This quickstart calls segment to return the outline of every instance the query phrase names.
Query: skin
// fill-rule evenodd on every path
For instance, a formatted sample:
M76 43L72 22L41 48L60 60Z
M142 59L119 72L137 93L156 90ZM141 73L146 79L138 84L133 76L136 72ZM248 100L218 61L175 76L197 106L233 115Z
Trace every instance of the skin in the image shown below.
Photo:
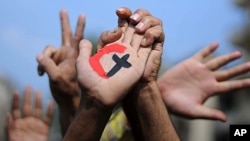
M78 81L81 89L84 93L81 98L81 103L77 113L76 117L69 128L65 136L64 140L89 140L98 141L100 138L104 128L111 114L112 109L123 99L131 87L139 80L143 73L145 66L147 60L150 53L151 48L142 48L140 44L144 36L135 34L135 29L131 27L128 27L120 39L114 43L120 44L126 47L125 52L121 53L115 53L119 56L122 56L128 54L131 56L127 59L132 65L131 67L122 69L115 74L111 77L107 79L100 76L93 70L89 61L90 57L91 57L92 45L88 40L82 40L80 43L80 53L77 59L76 68ZM101 63L104 69L113 64L113 60L111 58L114 53L109 53L102 57Z
M135 136L136 140L149 141L161 140L163 141L167 140L176 141L180 140L173 126L170 118L164 103L162 100L161 94L158 88L157 83L157 77L161 62L161 58L163 49L164 39L164 34L161 22L159 19L152 17L148 11L144 10L139 12L144 12L145 17L142 17L141 21L144 21L150 17L153 19L152 25L154 25L153 31L156 33L155 40L152 44L152 49L146 64L146 66L142 76L140 80L125 98L123 102L123 107L127 116ZM134 12L137 13L138 11Z
M168 108L171 113L184 117L194 119L208 119L215 120L226 121L226 115L221 110L208 108L203 105L210 97L222 94L225 94L233 90L240 89L240 88L249 87L249 79L235 80L233 81L228 79L236 77L245 73L249 71L250 67L249 62L243 63L238 66L234 66L225 70L216 70L228 63L232 62L232 61L241 57L241 53L237 51L225 55L221 55L206 62L202 62L204 58L214 52L218 46L218 43L211 43L211 44L195 54L195 55L183 61L164 73L163 75L158 78L157 83L159 87L165 104ZM157 37L160 33L152 28L146 29L151 26L155 23L149 20L144 20L143 26L136 26L135 28L137 32L145 32L144 36L149 43L144 46L148 46L154 39L157 41ZM133 22L138 23L147 13L141 9L128 18ZM128 19L120 19L121 23L118 25L123 26L128 26ZM200 75L198 79L186 71L188 70L195 71L195 74ZM135 14L139 12L139 16ZM150 38L146 38L149 34ZM124 10L122 13L126 13Z
M12 107L12 111L7 116L7 127L8 137L9 141L35 141L33 140L40 141L48 141L49 133L54 107L52 102L49 103L46 115L42 117L42 98L40 92L37 91L35 97L35 105L33 111L32 108L32 102L31 87L26 87L24 94L24 101L22 109L21 110L19 106L20 100L19 94L15 91L13 95ZM21 112L23 112L23 115L21 115Z
M83 36L84 29L85 25L85 17L82 13L79 17L74 35L72 33L69 22L69 18L66 10L61 10L60 15L62 35L62 44L60 48L56 48L50 45L47 46L43 52L37 55L38 68L38 72L41 77L45 73L47 73L49 78L50 86L53 96L59 107L60 119L62 133L64 137L64 135L72 120L76 112L80 102L80 93L76 78L75 62L79 52L78 46ZM118 29L111 31L107 31L102 33L98 43L97 48L101 49L100 48L107 44L118 40L122 36L122 32L121 28L126 22L133 13L127 7L122 7L117 10L116 13L118 17ZM150 32L146 32L144 36L152 39L155 37ZM135 30L141 32L145 32L145 27L140 28L135 28ZM138 10L139 17L143 16L144 12L139 12L142 10ZM144 23L149 27L149 21L145 19ZM134 23L138 23L140 19L136 19ZM147 42L144 46L148 44L151 44Z
M234 77L245 73L250 70L250 64L249 62L241 64L237 66L223 70L217 70L221 67L228 63L241 57L241 53L238 51L216 57L204 62L203 60L209 55L215 51L218 47L218 43L212 43L204 48L193 56L188 59L183 61L164 73L159 79L157 83L158 83L160 89L165 103L169 108L171 112L188 118L196 118L217 120L226 121L226 115L221 111L216 109L212 109L204 106L203 103L208 99L213 96L218 95L225 94L230 91L250 86L250 79L234 80L228 80Z
M61 128L64 135L79 105L80 99L80 94L79 87L77 83L76 73L75 66L76 59L79 53L79 49L78 46L80 41L83 37L83 35L85 24L85 15L81 14L78 18L77 25L73 36L72 33L69 22L69 18L66 10L60 10L60 15L62 35L62 44L60 48L56 48L50 45L46 47L43 53L38 54L37 58L38 64L38 69L39 75L43 75L46 71L49 77L50 88L53 96L59 107Z
M180 93L177 95L172 94L173 90L169 91L170 90L165 89L168 83L165 82L164 79L168 79L170 80L174 78L170 76L174 73L174 75L180 75L175 73L175 71L171 71L173 73L167 73L169 69L157 82L160 88L161 94L162 92L163 97L176 97L171 99L173 100L177 100L184 95L187 99L184 103L180 104L175 108L176 105L171 104L171 101L170 102L164 99L165 104L169 107L169 109L172 113L184 116L190 118L197 118L216 119L223 120L222 116L219 118L214 116L211 112L207 114L201 113L201 111L196 111L195 110L196 114L189 110L186 111L180 110L190 104L196 107L200 106L203 107L202 105L207 99L215 94L214 92L210 93L204 93L206 98L199 96L202 100L197 102L196 98L190 97L185 93ZM133 24L139 23L143 16L147 16L147 13L143 12L142 13L143 9L139 9L136 13L133 13L127 8L124 7L117 10L116 13L119 17L118 22L118 29L111 31L104 32L101 36L100 40L99 40L97 48L101 49L100 48L109 43L113 42L117 40L122 36L122 31L127 28L121 28L124 26L128 26L128 22L126 22L130 20ZM40 68L51 68L51 66L54 66L59 67L58 63L59 64L63 64L66 66L72 66L68 69L74 69L73 71L71 70L68 72L75 72L75 68L73 63L69 61L64 61L71 55L62 55L64 59L58 61L58 57L54 57L53 53L49 53L50 51L45 50L43 54L43 59L38 58L39 66L43 66ZM153 21L148 20L144 20L140 26L135 26L135 31L139 33L144 32L144 37L146 40L141 41L141 45L146 47L150 45L155 40L160 40L156 38L158 36L157 30L153 30L152 25L156 25ZM52 71L46 71L49 75L50 80L60 83L64 81L62 85L58 85L58 89L61 91L67 87L73 86L76 84L68 85L72 82L76 83L75 78L76 74L72 75L73 77L69 77L70 73L62 72L66 69L62 69L58 68L56 72L54 67L54 69L49 69ZM79 87L71 87L75 89L70 91L71 92L73 91L78 93L78 94L72 94L62 99L61 101L72 101L68 103L72 103L76 106L69 106L70 108L62 115L70 115L68 116L59 116L62 117L70 117L65 120L67 124L66 124L64 132L65 132L68 126L71 121L74 114L79 104L79 97L76 95L79 95L79 90L78 92ZM179 81L181 82L185 81L185 77L179 77ZM182 71L181 70L180 74L186 74L186 70ZM70 27L66 25L67 29L66 31L70 31ZM44 61L44 63L39 63L43 60L47 60L45 58L51 61ZM193 67L191 63L186 67ZM57 95L61 97L65 97L59 93ZM61 48L55 51L60 53ZM61 74L56 74L60 69ZM66 49L74 50L74 48L68 48ZM247 68L247 64L242 65ZM55 77L50 77L53 73ZM148 27L152 27L150 29L146 30ZM65 51L66 53L74 51ZM226 92L230 91L232 89L228 89ZM56 63L48 63L52 61ZM175 87L173 88L179 89L179 87ZM74 96L78 100L74 100ZM197 93L198 96L202 93ZM135 14L137 16L131 16ZM168 75L169 77L163 77ZM60 108L63 109L68 109L66 108ZM181 86L186 86L185 84ZM200 64L200 61L197 62ZM44 55L48 53L48 55ZM202 71L198 71L199 73ZM66 95L69 93L65 93ZM63 78L65 79L58 79ZM76 58L76 56L73 57ZM205 80L205 78L202 79Z

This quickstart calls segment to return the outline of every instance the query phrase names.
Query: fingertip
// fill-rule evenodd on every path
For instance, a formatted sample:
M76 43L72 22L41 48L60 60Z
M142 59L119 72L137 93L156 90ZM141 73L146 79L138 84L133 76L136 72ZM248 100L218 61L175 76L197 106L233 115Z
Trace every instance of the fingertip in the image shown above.
M116 10L116 15L120 18L129 18L130 17L132 13L130 9L126 7L122 7Z
M225 115L219 118L221 119L218 119L222 122L226 122L227 121L227 117Z
M227 118L225 114L221 111L217 110L214 110L213 117L215 119L219 120L223 122L226 122Z
M141 19L141 15L137 13L135 13L130 16L130 20L134 23L136 23Z
M213 46L219 46L219 42L215 42L217 41L213 42L210 44Z
M80 49L91 46L91 42L85 39L82 39L79 44Z
M39 63L44 57L44 55L40 53L41 54L38 54L36 58Z
M42 61L44 57L44 55L40 53L40 55L39 53L36 57L36 59L38 63L37 71L39 76L42 76L44 73L43 67L40 65L42 65Z
M82 13L82 14L79 15L78 19L79 23L78 21L79 24L84 24L85 27L86 15Z
M45 73L42 67L43 66L38 65L37 70L39 76L41 76Z
M31 85L27 85L25 88L25 92L30 93L31 93L32 89Z
M60 10L60 14L63 15L63 14L67 14L67 10L64 8Z
M208 47L210 51L211 52L215 52L213 51L217 50L218 46L219 48L219 43L218 42L214 42L210 44L209 43Z
M236 57L241 57L242 55L243 54L239 51L235 51L231 53Z
M82 13L79 15L79 18L81 18L85 19L86 17L86 15Z
M219 43L218 42L214 42L209 45L210 49L211 50L215 50L219 47Z

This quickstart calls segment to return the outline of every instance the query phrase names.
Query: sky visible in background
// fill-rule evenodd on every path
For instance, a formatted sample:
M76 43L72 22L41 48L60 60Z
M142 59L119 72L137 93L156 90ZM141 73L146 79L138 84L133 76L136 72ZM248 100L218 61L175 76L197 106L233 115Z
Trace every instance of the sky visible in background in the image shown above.
M217 54L224 54L232 51L236 49L230 42L230 38L233 32L243 25L245 13L239 8L234 5L233 0L193 0L181 1L165 0L145 1L139 0L135 1L129 0L108 0L104 1L100 0L76 1L42 0L44 1L24 0L0 0L0 72L16 84L17 89L21 91L27 85L31 85L33 88L41 90L46 98L50 98L49 88L47 75L39 77L37 73L37 68L36 55L44 50L44 47L49 44L58 47L61 45L61 34L59 16L59 11L63 8L68 11L70 18L71 26L74 32L76 22L79 14L84 13L87 19L87 23L85 29L85 37L88 38L95 36L99 37L101 32L115 28L117 25L117 18L114 11L118 8L125 6L130 8L134 11L139 8L144 8L148 10L155 16L161 19L164 25L164 31L166 35L163 58L163 64L169 67L171 67L182 60L188 57L208 44L215 41L220 42L220 47L217 51Z

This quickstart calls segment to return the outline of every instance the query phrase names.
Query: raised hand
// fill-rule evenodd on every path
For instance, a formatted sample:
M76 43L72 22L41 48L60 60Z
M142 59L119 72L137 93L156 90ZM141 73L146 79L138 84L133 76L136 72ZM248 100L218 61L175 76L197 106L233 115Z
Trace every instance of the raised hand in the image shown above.
M224 55L217 57L203 63L203 59L215 51L218 46L218 43L212 43L207 47L203 49L192 57L184 61L167 71L159 78L158 83L160 89L165 103L167 106L173 113L184 116L188 118L195 118L212 119L217 120L226 121L226 115L221 111L216 109L212 109L204 106L203 103L209 98L216 95L223 94L230 91L241 88L250 86L250 79L236 80L228 80L236 76L244 73L250 70L250 64L246 63L224 70L218 70L219 68L232 61L241 57L241 53L237 51Z
M60 13L61 24L62 36L62 44L60 48L56 48L52 46L48 45L45 49L43 53L42 53L37 56L37 60L39 64L38 69L39 75L43 75L45 71L48 74L50 82L50 86L53 96L58 104L63 104L68 106L71 105L77 109L79 102L79 89L77 83L75 66L75 62L77 57L79 53L79 43L83 36L83 32L85 25L85 17L82 13L79 17L74 35L73 36L70 27L68 14L65 10L61 10Z
M7 116L7 125L8 137L9 141L35 141L33 140L40 141L48 141L50 126L51 124L54 107L52 102L49 103L46 115L42 117L42 98L40 92L37 91L35 97L35 105L33 109L32 102L31 87L26 87L24 94L24 102L21 110L20 106L19 108L20 103L20 99L19 95L16 91L13 96L12 107L12 111Z
M77 139L84 140L100 140L101 135L115 105L123 99L131 87L139 80L143 73L147 59L151 50L150 46L146 48L141 48L142 35L135 34L135 28L131 25L124 30L120 39L112 43L107 45L101 49L99 49L97 53L91 56L92 48L92 44L87 40L82 40L80 43L80 52L77 61L76 66L78 82L82 92L80 105L78 111L63 140L73 140Z
M143 34L143 39L141 43L141 46L146 47L151 46L153 45L152 49L153 49L151 53L150 54L150 58L155 61L150 61L146 62L148 63L146 69L143 75L144 75L143 79L147 79L148 82L151 78L152 79L156 80L161 61L162 49L164 42L165 35L164 35L162 27L162 23L160 19L157 18L152 16L151 13L144 9L139 9L132 13L130 9L125 7L124 7L117 9L116 13L119 18L118 21L118 26L119 28L114 31L107 31L102 33L101 37L97 46L98 49L100 49L106 44L110 43L111 41L115 41L119 39L124 31L129 27L129 22L135 25L135 30L137 34ZM155 67L150 67L153 66Z
M85 17L82 13L79 17L74 35L73 36L70 27L68 14L65 10L61 10L60 15L62 35L62 44L60 48L56 48L50 45L45 48L44 52L38 55L37 58L38 64L39 62L38 69L39 75L43 75L45 71L49 77L50 87L53 96L59 107L60 116L60 120L62 133L64 135L73 118L74 115L79 105L80 99L80 93L79 88L76 77L76 72L75 65L76 59L79 53L79 43L83 36L83 32L85 25Z
M180 140L172 124L166 108L164 103L163 103L161 95L157 85L157 79L158 73L161 63L161 59L163 50L164 38L163 26L161 20L153 16L147 11L143 9L138 9L131 17L133 22L140 21L136 26L138 31L142 32L144 30L145 33L144 38L141 43L141 45L151 44L152 48L148 59L142 76L140 80L133 88L123 101L123 107L132 128L132 130L135 136L136 140L147 140L151 141L158 140L171 140L175 141ZM138 16L143 15L145 16Z
M145 48L141 48L140 44L143 37L142 35L134 34L135 31L133 27L127 27L126 31L122 37L117 41L104 47L97 53L94 56L90 57L92 49L92 46L90 42L86 40L82 40L80 44L80 53L78 58L76 67L78 75L78 80L81 88L91 92L91 97L99 102L104 105L112 107L121 100L132 86L139 80L143 73L147 59L151 50L151 47Z

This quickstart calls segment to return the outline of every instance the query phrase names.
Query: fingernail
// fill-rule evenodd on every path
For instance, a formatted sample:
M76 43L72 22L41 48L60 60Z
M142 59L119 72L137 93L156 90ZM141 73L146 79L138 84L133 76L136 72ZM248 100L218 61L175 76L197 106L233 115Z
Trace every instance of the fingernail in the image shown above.
M38 69L38 73L41 77L44 73L42 70Z
M118 10L117 8L117 12L121 13L125 10L123 8L119 8Z
M136 25L136 28L140 30L142 30L143 26L144 28L144 23L140 22L140 23Z
M131 15L130 17L132 20L137 21L139 19L140 15L136 13L136 14Z

